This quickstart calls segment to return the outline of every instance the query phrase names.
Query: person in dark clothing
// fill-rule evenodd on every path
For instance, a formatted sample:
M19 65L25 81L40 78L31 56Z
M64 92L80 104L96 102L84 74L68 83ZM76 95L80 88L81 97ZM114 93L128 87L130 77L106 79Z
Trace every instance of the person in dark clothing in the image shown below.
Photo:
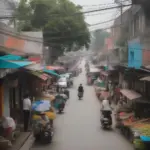
M78 88L78 92L82 92L83 94L84 90L82 84L80 84L80 86Z
M68 97L68 100L70 96L69 89L68 91L66 87L64 90L64 94Z
M80 97L83 97L84 90L82 84L80 84L80 86L78 88L78 94L80 100Z
M56 86L56 92L59 93L60 89L58 83Z

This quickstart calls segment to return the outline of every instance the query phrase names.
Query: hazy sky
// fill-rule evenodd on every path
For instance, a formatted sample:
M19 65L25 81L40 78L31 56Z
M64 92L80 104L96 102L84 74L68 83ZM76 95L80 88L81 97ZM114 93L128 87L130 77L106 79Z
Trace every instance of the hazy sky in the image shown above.
M118 13L119 15L119 10L115 9L112 10L102 11L91 13L85 15L86 17L86 19L87 23L91 24L95 24L100 22L104 22L115 18L117 15ZM114 0L70 0L73 2L82 6L84 6L83 9L84 7L83 11L94 10L110 6L110 7L115 5L111 3L114 3ZM91 29L102 28L106 28L112 25L113 23L113 21L111 21L111 22L98 25L90 27ZM107 5L102 5L105 4Z

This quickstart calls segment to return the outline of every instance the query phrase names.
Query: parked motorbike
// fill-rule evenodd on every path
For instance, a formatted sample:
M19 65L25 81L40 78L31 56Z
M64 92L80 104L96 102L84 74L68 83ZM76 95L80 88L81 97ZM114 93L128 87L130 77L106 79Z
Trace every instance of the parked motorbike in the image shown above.
M78 92L79 101L80 100L83 98L83 92Z
M52 142L53 134L53 130L50 124L51 123L45 123L47 124L43 123L39 123L35 126L34 131L34 136L37 142L38 141L39 141L44 144L47 144Z
M103 129L110 129L112 124L111 113L109 114L105 115L107 114L102 114L101 123ZM102 113L103 113L103 112L102 111Z

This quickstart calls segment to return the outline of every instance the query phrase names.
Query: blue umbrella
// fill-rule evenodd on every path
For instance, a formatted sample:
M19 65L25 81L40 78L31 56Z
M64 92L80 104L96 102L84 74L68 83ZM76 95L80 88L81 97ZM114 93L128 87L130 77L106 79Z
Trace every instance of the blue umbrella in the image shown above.
M50 101L46 100L37 100L39 101L35 101L32 105L32 109L33 111L42 112L49 111L51 106Z

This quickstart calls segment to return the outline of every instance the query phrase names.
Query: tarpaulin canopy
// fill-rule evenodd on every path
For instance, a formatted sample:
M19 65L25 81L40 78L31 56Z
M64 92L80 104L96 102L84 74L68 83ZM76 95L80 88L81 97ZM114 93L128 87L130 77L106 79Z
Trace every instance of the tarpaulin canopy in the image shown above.
M148 77L144 77L139 80L143 81L150 81L150 76L146 76Z
M132 90L127 89L123 89L119 91L121 92L121 93L129 99L132 100L136 99L141 97L142 96L138 93Z
M45 81L49 78L49 76L43 73L42 73L35 71L29 71L27 72Z
M39 101L35 101L32 105L32 111L42 112L49 111L51 106L51 105L50 101L44 100L37 100Z
M100 69L96 68L90 68L90 72L93 73L101 72L100 71Z
M44 72L49 74L52 75L57 76L55 77L60 77L60 75L56 73L56 72L52 70L44 69Z
M51 70L64 70L64 68L60 66L47 66L46 69Z
M13 61L17 60L21 60L23 57L17 55L13 55L9 54L11 55L5 55L0 57L0 59L7 60L15 60Z
M5 60L0 58L0 68L3 69L1 68L6 69L15 69L27 66L33 64L32 62L28 61L11 61Z
M25 68L29 70L36 71L40 71L44 69L44 65L43 67L40 63L36 64L33 64L26 67Z

